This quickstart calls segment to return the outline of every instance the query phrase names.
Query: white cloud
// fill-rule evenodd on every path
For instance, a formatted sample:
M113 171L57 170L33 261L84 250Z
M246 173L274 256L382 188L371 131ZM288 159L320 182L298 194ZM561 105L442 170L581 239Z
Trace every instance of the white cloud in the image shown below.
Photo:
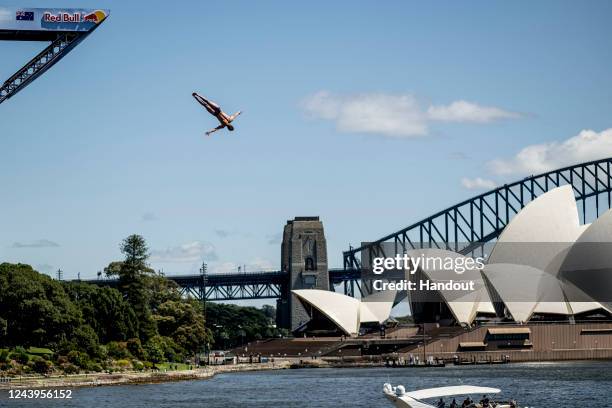
M210 243L198 241L194 241L192 242L183 244L179 246L167 248L163 250L153 250L151 253L151 261L156 262L178 263L189 262L200 262L203 260L210 261L218 259L214 246Z
M448 158L452 160L465 160L469 159L469 157L466 153L462 152L453 152L448 155Z
M326 91L320 91L308 97L302 102L302 106L306 113L318 118L331 120L333 119L337 119L340 113L342 102L342 97L332 95Z
M36 241L26 242L15 242L12 244L12 248L46 248L59 247L60 245L56 242L45 239L34 240Z
M433 121L486 123L501 119L518 118L522 115L495 107L483 106L462 100L456 101L448 105L429 106L426 110L421 107L415 96L408 94L395 94L371 93L352 95L338 95L325 91L320 91L304 99L302 103L302 108L308 116L319 119L334 121L339 132L369 133L398 138L409 138L427 135L429 131L428 124Z
M315 118L335 121L338 131L345 132L372 133L392 137L414 137L426 135L428 131L425 117L415 98L411 95L365 94L349 96L334 95L325 91L321 91L305 99L303 106L306 113Z
M149 221L157 221L158 219L158 218L155 213L149 212L147 212L142 215L141 220L142 221L148 222Z
M561 142L557 141L546 143L530 145L524 148L513 157L509 159L497 159L488 163L488 167L494 174L503 175L519 174L524 175L540 173L581 162L600 159L612 155L612 128L599 132L588 130L582 130L579 134Z
M470 190L487 189L492 189L496 187L496 183L492 180L484 179L480 177L473 178L475 179L463 178L461 179L461 183L463 187Z
M504 119L513 119L520 118L522 115L518 113L509 111L496 107L480 105L463 100L459 100L447 105L433 105L428 108L427 112L429 119L433 120L449 122L462 122L487 123Z
M219 229L215 229L214 231L217 236L221 238L226 238L231 235L231 232L227 231L229 230Z

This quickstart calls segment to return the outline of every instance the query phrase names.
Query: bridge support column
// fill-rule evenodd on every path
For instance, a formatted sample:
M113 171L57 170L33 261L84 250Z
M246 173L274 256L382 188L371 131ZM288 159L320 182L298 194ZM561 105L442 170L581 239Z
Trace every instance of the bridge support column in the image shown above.
M281 250L281 270L289 272L289 282L288 286L277 303L277 325L294 331L309 320L309 316L299 300L289 292L294 289L314 289L329 290L329 277L326 241L322 222L316 217L297 217L288 221L284 228Z

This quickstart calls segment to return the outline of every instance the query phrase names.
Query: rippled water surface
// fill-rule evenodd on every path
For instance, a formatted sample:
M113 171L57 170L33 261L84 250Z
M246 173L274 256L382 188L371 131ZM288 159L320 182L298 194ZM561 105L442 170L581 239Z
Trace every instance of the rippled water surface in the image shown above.
M9 400L6 391L0 391L0 407L126 407L147 408L162 407L182 408L202 407L213 408L256 407L392 407L382 395L382 383L402 384L409 390L432 387L464 384L495 387L503 390L503 397L515 397L521 406L538 407L583 407L612 408L612 362L565 362L561 363L533 363L492 366L471 366L436 368L371 368L341 369L310 369L252 372L220 375L211 380L190 381L160 384L99 387L74 389L71 401L23 401Z

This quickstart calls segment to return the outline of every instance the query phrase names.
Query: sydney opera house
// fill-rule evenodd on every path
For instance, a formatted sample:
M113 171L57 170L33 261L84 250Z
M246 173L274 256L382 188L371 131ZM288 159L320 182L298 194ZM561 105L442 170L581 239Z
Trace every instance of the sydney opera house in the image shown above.
M392 308L401 301L407 301L415 323L434 323L440 326L455 326L472 327L479 323L507 323L517 325L548 321L565 322L608 320L612 317L612 210L607 211L590 224L580 225L577 206L571 186L563 186L550 191L531 202L511 220L485 256L484 267L458 273L454 270L421 266L413 273L404 275L406 280L416 282L426 280L430 282L466 281L473 282L471 291L446 290L426 291L415 290L401 291L395 290L375 291L371 295L358 299L330 291L307 289L292 291L308 311L311 320L303 327L335 330L347 336L356 336L368 329L378 327L389 320ZM406 252L409 257L427 256L459 259L465 255L442 249L416 249Z

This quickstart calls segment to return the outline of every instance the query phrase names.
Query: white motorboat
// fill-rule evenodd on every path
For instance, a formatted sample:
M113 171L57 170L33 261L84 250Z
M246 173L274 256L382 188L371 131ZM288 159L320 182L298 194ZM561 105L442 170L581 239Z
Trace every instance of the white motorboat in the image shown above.
M432 388L406 392L404 386L400 385L394 387L390 384L386 383L383 388L384 395L398 408L436 408L436 406L422 401L427 399L440 398L455 396L461 396L466 397L470 395L478 396L496 394L501 393L500 389L495 388L474 386L466 385ZM495 403L492 400L488 406L498 408L512 408L511 404L507 402L501 403ZM481 403L474 403L469 406L472 408L481 408ZM446 400L446 408L450 405ZM458 401L460 407L463 401Z

